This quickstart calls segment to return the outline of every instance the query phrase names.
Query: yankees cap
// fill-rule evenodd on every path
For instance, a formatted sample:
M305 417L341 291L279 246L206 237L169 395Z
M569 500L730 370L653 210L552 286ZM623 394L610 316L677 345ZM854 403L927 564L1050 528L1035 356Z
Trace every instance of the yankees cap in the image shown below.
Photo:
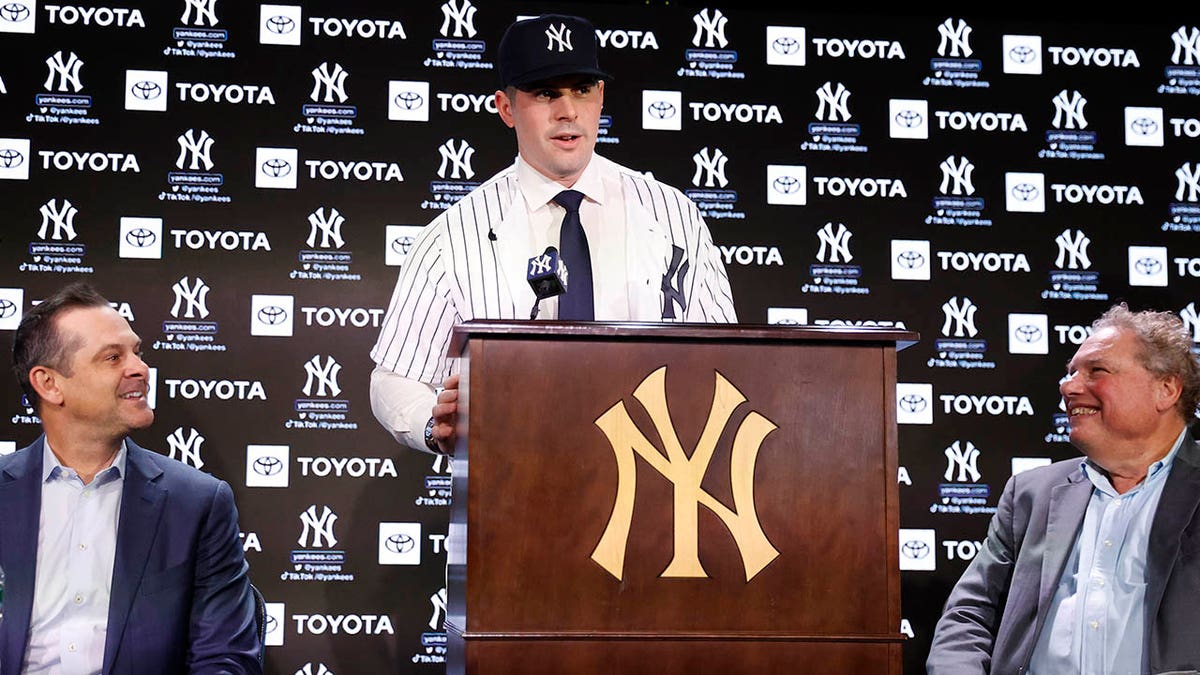
M598 43L593 25L586 19L575 16L555 14L546 14L515 22L505 32L498 46L498 65L502 87L514 86L518 87L564 75L590 75L602 80L612 80L612 76L599 69L598 61Z

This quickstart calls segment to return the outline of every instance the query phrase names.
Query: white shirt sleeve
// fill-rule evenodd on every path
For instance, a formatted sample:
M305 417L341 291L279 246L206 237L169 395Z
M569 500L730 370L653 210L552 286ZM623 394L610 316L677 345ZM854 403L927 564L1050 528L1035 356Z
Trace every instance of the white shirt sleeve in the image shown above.
M436 390L429 384L404 377L387 368L377 366L372 372L370 382L370 399L372 411L380 424L401 444L420 451L430 453L424 442L425 427L432 414L432 409L436 402Z

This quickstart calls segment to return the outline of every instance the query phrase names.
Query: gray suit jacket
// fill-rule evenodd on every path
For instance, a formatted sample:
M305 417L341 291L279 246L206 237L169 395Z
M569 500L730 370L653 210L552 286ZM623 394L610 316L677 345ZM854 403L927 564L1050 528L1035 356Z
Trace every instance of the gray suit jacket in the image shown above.
M986 541L951 593L935 630L927 664L929 675L1010 674L1025 673L1068 556L1079 531L1093 487L1082 470L1078 458L1019 473L1008 480L988 530ZM1200 668L1200 445L1186 437L1173 463L1151 526L1146 571L1143 673L1196 673Z

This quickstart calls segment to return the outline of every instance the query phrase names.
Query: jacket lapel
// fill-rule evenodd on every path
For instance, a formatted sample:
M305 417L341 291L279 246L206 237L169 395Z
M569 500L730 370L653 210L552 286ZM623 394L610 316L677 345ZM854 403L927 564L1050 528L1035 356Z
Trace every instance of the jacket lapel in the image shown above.
M151 453L126 438L128 449L117 536L104 658L103 673L110 673L126 626L131 608L142 579L152 543L155 539L167 492L156 483L163 472L155 464Z
M4 527L0 527L0 561L6 576L4 603L4 626L0 633L0 656L0 673L18 673L23 662L31 615L36 575L36 557L40 519L41 477L43 467L44 435L19 453L5 470L0 472L0 512L3 516Z
M1068 557L1074 546L1074 540L1078 535L1094 486L1087 478L1083 470L1079 469L1068 477L1068 482L1052 488L1048 514L1038 600L1037 631L1041 629Z
M1192 439L1185 439L1173 463L1154 515L1147 549L1145 610L1146 627L1155 626L1154 618L1157 614L1173 566L1178 556L1183 531L1195 517L1200 501L1200 447Z

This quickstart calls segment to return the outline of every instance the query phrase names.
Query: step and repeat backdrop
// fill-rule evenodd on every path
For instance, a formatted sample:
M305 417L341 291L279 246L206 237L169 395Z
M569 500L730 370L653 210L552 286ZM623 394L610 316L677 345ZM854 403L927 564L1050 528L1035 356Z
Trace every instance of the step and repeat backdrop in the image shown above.
M0 329L10 334L29 307L69 280L93 281L142 337L153 373L156 421L137 441L227 480L235 488L251 575L269 601L267 671L274 674L435 673L444 668L449 464L400 447L376 424L368 405L369 351L409 244L426 222L515 158L515 139L494 114L495 48L505 26L519 16L563 9L548 4L475 0L269 4L226 0L71 2L0 0ZM703 210L728 269L741 322L898 327L920 332L920 342L899 353L900 536L906 672L920 673L941 602L979 547L1005 480L1018 470L1078 455L1068 442L1056 385L1090 322L1113 302L1175 312L1200 341L1200 23L1193 17L1081 22L988 14L888 15L813 13L729 5L570 3L568 11L592 18L610 73L598 152L684 189ZM11 379L3 384L0 454L35 439L39 422Z

